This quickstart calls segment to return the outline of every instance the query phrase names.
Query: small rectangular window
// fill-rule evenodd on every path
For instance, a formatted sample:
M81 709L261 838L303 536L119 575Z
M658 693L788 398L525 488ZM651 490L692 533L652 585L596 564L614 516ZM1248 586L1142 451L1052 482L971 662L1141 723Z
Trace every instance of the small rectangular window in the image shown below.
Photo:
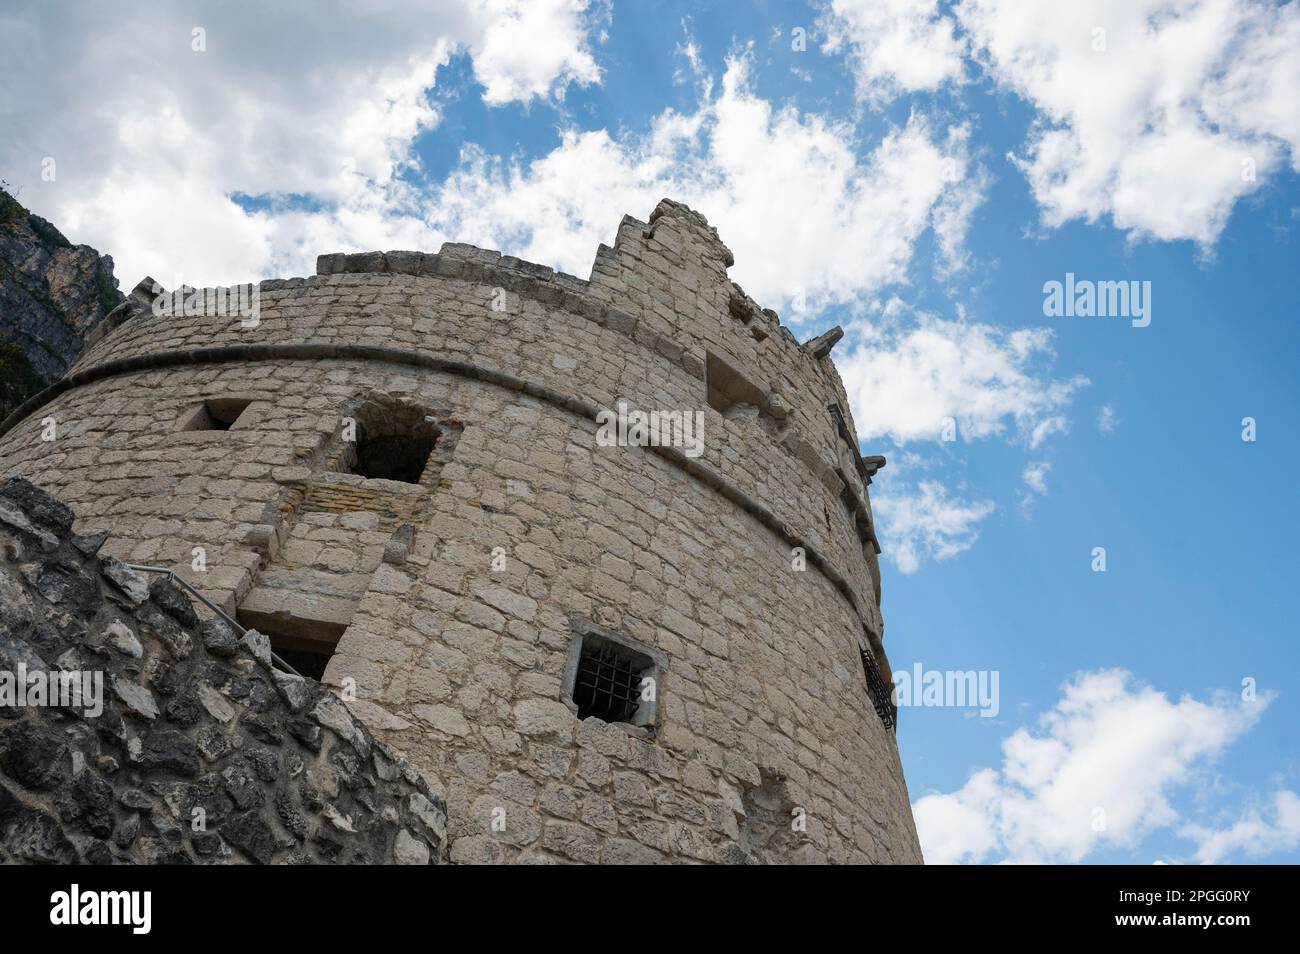
M612 644L590 638L584 644L581 655L573 693L574 702L578 705L580 720L593 716L607 722L632 722L639 706L642 687L643 672L652 666L649 659Z
M272 651L301 675L320 681L346 627L340 623L298 617L288 612L268 613L259 612L245 605L241 607L236 618L242 627L254 629L269 637Z
M372 396L349 415L355 426L354 443L343 462L345 470L368 479L380 479L417 484L421 483L441 434L426 410L407 403L383 396Z
M187 417L181 429L185 431L223 431L231 429L252 402L248 399L210 399L205 401Z
M661 677L667 661L661 654L588 623L575 623L578 634L571 649L565 684L566 696L576 709L579 720L594 717L606 722L620 722L640 726L653 726L656 720Z

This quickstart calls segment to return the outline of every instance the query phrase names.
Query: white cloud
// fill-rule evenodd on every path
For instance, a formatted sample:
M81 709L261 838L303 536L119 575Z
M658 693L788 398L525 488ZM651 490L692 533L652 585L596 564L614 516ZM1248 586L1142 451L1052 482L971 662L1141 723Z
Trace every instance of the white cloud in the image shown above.
M1060 415L1052 415L1039 419L1031 429L1029 436L1029 445L1031 449L1037 448L1047 437L1057 433L1068 433L1070 425L1068 419Z
M978 524L994 512L994 505L987 501L968 501L952 496L941 482L923 479L914 486L905 485L894 490L892 478L873 494L873 510L878 523L883 552L906 574L917 572L923 560L944 560L970 549L976 541Z
M486 26L480 39L470 44L475 78L485 86L484 100L494 105L555 95L561 99L568 83L586 85L599 82L601 72L590 52L581 40L587 31L584 16L588 0L476 0L474 6Z
M1203 864L1216 864L1237 856L1256 858L1279 852L1293 850L1300 845L1300 796L1290 790L1280 790L1274 793L1271 803L1265 811L1250 807L1232 826L1221 829L1192 824L1183 827L1178 834L1196 842L1196 859Z
M965 180L947 190L938 202L933 215L933 228L940 254L940 259L937 274L942 279L951 278L968 268L970 256L966 246L966 237L974 213L983 202L990 180L985 170L968 162ZM957 175L955 166L950 165L949 176Z
M1050 373L1052 331L1040 328L1011 331L968 320L946 321L924 313L912 314L902 300L894 296L876 305L870 319L850 324L849 345L834 360L843 381L859 438L867 443L887 437L901 447L919 440L942 440L955 423L956 434L968 442L1002 435L1033 451L1050 436L1070 429L1065 414L1078 390L1087 384L1086 378L1055 379ZM977 541L979 525L995 510L991 501L962 499L936 480L912 482L895 467L883 476L873 494L883 551L905 573L913 573L927 560L944 560L970 549ZM1022 476L1031 491L1018 494L1021 511L1028 517L1036 494L1045 493L1049 463L1029 463Z
M115 255L119 276L128 286L150 271L159 279L182 277L194 284L243 281L264 274L303 274L316 254L345 245L383 248L428 230L410 213L412 196L396 176L411 160L411 142L439 119L426 93L453 51L467 50L492 104L561 93L565 83L597 81L581 14L585 4L568 0L524 4L507 0L464 0L431 6L412 0L326 4L305 17L297 6L259 3L168 5L140 1L105 7L51 3L7 4L0 14L0 113L6 117L0 165L22 190L21 199L74 237ZM308 197L326 212L246 211L230 198L232 194ZM41 159L57 160L57 180L40 180ZM205 29L206 52L192 50L192 29Z
M1117 427L1118 421L1114 408L1110 405L1106 405L1102 407L1097 420L1097 426L1100 433L1104 435L1108 435L1113 433Z
M1181 819L1169 799L1177 787L1188 782L1198 767L1216 757L1255 722L1266 703L1247 705L1225 697L1205 702L1188 697L1173 701L1153 688L1136 683L1128 672L1112 670L1078 674L1067 683L1056 706L1042 717L1036 729L1020 728L1002 742L1002 767L980 769L956 792L925 795L913 805L925 858L932 863L979 862L997 860L1024 863L1075 863L1104 847L1134 847L1151 831L1176 825Z
M1024 3L1017 0L962 0L955 12L988 75L1032 104L1040 113L1024 155L1018 158L1049 226L1110 216L1115 226L1136 236L1165 240L1190 239L1208 247L1218 238L1236 201L1255 188L1246 163L1261 177L1279 165L1286 149L1300 171L1300 112L1294 107L1294 91L1300 87L1300 3L1278 4L1256 0L1103 0L1064 4Z
M1026 489L1018 492L1020 512L1025 519L1029 519L1032 515L1038 497L1047 495L1048 490L1046 481L1053 465L1045 460L1029 463L1021 475Z
M700 47L691 32L689 22L684 18L681 23L683 38L675 47L674 54L683 61L683 65L674 70L672 79L675 84L682 85L692 80L700 84L702 94L706 99L710 94L712 77L704 63Z
M1050 462L1041 461L1032 463L1025 469L1022 476L1025 484L1035 493L1042 495L1047 493L1046 478L1052 467Z
M983 186L969 171L967 127L937 128L918 115L864 152L852 125L774 105L753 93L748 55L731 58L716 93L710 76L700 75L700 103L693 112L664 111L643 134L568 129L555 149L527 165L465 145L461 162L442 183L416 189L400 174L413 163L413 141L439 121L428 95L439 67L457 50L468 51L489 103L561 96L566 84L598 82L599 70L588 47L586 3L575 1L462 0L428 13L409 0L392 0L378 7L347 7L306 19L277 7L261 9L258 30L249 33L247 8L214 6L197 17L207 28L207 53L190 51L190 13L140 3L115 16L65 17L40 4L4 15L5 56L0 56L0 88L19 105L0 157L5 168L28 169L22 198L73 236L111 252L126 285L149 273L167 285L242 281L265 275L310 274L320 251L436 247L446 239L475 242L586 275L599 242L610 240L622 212L645 215L667 194L707 214L737 254L735 275L762 304L804 315L906 278L914 243L930 228L938 235L943 268L961 267L965 227ZM39 183L39 157L59 157L58 183ZM248 209L230 198L238 194L270 199L269 207ZM37 64L60 63L55 74Z
M1038 446L1046 437L1069 427L1062 413L1087 380L1080 376L1054 381L1041 367L1053 357L1051 330L1039 328L1010 331L977 322L947 321L921 314L913 324L886 322L879 326L862 328L854 347L835 360L844 381L857 430L863 441L889 435L897 443L940 438L947 418L953 418L963 439L974 440L1008 433L1009 427L1032 448Z
M950 17L939 15L936 0L832 0L817 25L828 35L822 51L829 53L845 52L853 69L859 97L878 105L901 94L934 89L950 82L961 81L964 43L954 35L955 25Z
M778 108L753 94L748 54L730 58L716 96L711 82L701 81L704 98L695 112L663 111L645 136L611 137L606 131L566 132L556 150L525 165L467 149L463 162L434 195L426 216L442 232L581 274L588 272L596 244L610 239L620 210L645 215L662 196L671 196L706 214L736 255L733 276L763 305L792 310L792 321L831 305L856 303L867 291L906 280L914 243L928 228L940 231L946 263L959 265L966 221L979 196L979 180L968 174L967 127L955 126L940 131L915 114L904 127L890 131L863 160L852 127L788 107Z

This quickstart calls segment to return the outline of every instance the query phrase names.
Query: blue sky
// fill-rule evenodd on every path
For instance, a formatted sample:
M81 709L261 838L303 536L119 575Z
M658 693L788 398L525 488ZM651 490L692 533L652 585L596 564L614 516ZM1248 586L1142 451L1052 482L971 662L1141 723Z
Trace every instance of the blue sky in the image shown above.
M806 339L838 322L850 332L836 350L865 452L890 458L872 490L883 541L886 643L894 669L998 671L1001 711L991 719L959 707L905 708L898 742L930 861L1300 861L1296 568L1297 375L1300 242L1300 116L1288 100L1300 79L1300 14L1295 3L1085 2L1057 12L995 0L792 3L614 3L492 1L400 17L401 3L355 11L344 37L247 49L247 10L201 4L89 17L36 51L12 51L0 78L21 85L24 56L74 64L65 79L0 105L10 130L0 161L25 202L79 240L114 252L124 285L148 273L199 284L308 272L317 252L476 242L585 274L624 211L642 217L667 193L706 213L737 253L732 275ZM1151 282L1151 322L1044 315L1043 285L1070 272L1082 279ZM124 72L112 42L146 26L158 38L136 75ZM3 35L36 43L43 8L12 12ZM102 103L88 108L77 72L100 76ZM59 159L58 180L41 179L41 159ZM205 24L206 50L193 50L193 24ZM1105 547L1106 572L1093 572L1093 548ZM1256 420L1257 440L1241 440L1245 417ZM956 422L957 440L942 440L945 417Z

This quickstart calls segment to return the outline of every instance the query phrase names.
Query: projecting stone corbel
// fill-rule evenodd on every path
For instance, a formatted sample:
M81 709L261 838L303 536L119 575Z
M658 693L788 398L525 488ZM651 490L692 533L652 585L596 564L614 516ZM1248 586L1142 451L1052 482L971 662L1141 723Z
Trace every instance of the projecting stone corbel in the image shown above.
M806 342L802 346L819 359L829 356L833 348L844 336L844 329L838 325L826 332Z

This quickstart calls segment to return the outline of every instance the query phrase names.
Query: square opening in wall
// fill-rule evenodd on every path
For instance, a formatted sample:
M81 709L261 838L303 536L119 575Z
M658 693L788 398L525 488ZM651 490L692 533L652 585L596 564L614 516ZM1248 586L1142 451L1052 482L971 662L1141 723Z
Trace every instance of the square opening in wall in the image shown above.
M269 638L273 652L302 675L320 681L346 627L344 624L333 621L296 616L288 612L265 612L246 605L239 608L236 618L239 624L249 629L255 629Z
M662 655L590 624L577 624L578 635L571 650L566 676L566 688L569 700L576 706L579 720L594 717L607 722L619 722L642 726L654 725L656 719L660 677L666 666Z
M206 400L187 417L181 429L185 431L227 431L236 423L252 402L250 399L223 398Z
M421 409L397 402L371 400L366 402L355 412L355 444L348 456L347 468L351 473L370 479L382 479L419 484L441 433Z

